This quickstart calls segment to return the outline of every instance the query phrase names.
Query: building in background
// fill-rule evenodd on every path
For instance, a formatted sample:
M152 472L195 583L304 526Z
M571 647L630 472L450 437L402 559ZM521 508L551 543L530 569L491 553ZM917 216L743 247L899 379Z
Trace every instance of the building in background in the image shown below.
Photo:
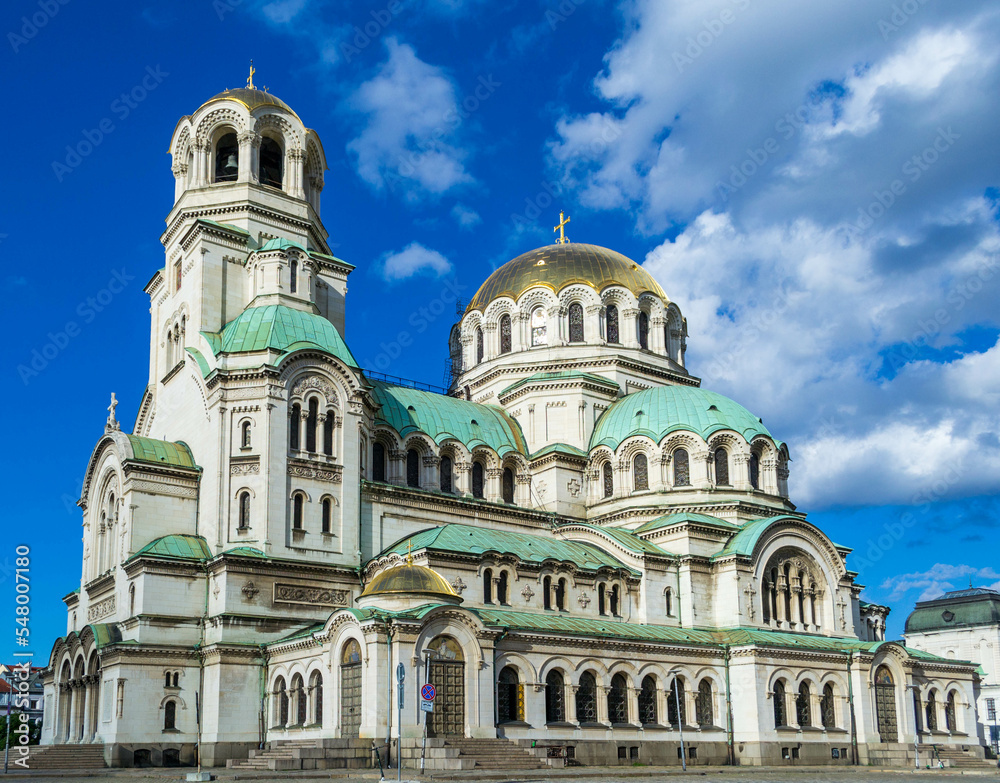
M45 667L30 667L27 678L22 677L22 669L14 664L0 664L0 715L7 715L9 701L12 714L24 713L32 723L41 726L44 715L44 699L42 675ZM25 682L28 684L26 690L21 684ZM17 697L23 692L24 698Z
M918 602L906 621L904 634L907 645L945 658L975 661L980 665L980 685L976 702L980 735L986 738L996 756L1000 750L1000 731L997 710L1000 700L1000 592L989 589L971 587L967 589L948 592L939 598ZM940 707L941 694L937 694L937 700L934 705L923 704L925 714L924 731L932 731L930 706Z

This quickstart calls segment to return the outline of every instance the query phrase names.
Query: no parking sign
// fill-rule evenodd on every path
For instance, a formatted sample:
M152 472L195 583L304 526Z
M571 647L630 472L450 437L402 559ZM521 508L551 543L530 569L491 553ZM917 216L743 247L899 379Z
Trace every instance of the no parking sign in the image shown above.
M433 712L433 702L436 696L436 689L434 685L426 682L421 688L420 694L421 696L420 710L424 712Z

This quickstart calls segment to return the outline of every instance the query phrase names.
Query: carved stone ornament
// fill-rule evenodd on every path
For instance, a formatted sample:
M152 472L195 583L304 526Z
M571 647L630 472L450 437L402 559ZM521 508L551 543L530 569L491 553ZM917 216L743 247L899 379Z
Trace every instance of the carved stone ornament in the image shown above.
M579 497L581 493L582 487L581 483L575 478L568 480L567 488L571 496L575 497Z
M461 578L462 577L458 576L451 582L451 586L455 591L459 596L468 587Z
M342 480L343 467L338 465L328 466L328 468L322 468L310 467L294 464L289 464L287 472L289 476L301 478L309 478L336 484L340 484Z
M274 603L291 603L322 606L348 606L350 602L350 594L347 590L276 583L274 589Z
M293 396L301 396L307 389L316 389L323 393L329 403L337 400L337 395L335 389L329 382L322 378L317 376L309 376L296 383L292 391Z
M113 595L93 605L88 608L88 622L92 622L98 619L105 617L114 613L116 609L116 597Z
M241 589L241 591L247 601L253 602L256 596L260 591L255 585L252 580L248 580Z
M531 590L530 586L526 584L522 590L521 594L525 602L526 603L530 603L535 593Z
M580 594L578 598L578 602L582 609L586 609L591 601L591 599L585 591Z

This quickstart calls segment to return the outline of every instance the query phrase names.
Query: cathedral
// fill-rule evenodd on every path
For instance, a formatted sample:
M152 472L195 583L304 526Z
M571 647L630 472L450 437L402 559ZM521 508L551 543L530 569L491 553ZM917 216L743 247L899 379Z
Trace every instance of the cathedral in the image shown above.
M347 280L355 267L332 254L319 210L327 163L321 140L289 105L251 83L212 98L177 123L169 144L176 190L161 239L166 259L144 287L150 301L149 375L132 432L120 430L114 403L85 470L81 499L83 541L81 582L65 596L66 627L45 668L45 745L99 747L108 766L189 764L284 769L366 766L378 757L434 770L582 764L915 764L933 743L982 757L975 707L979 686L976 664L922 652L883 638L888 608L862 602L845 546L832 542L789 497L790 447L741 404L703 387L686 364L687 323L680 306L642 266L612 249L567 241L561 219L557 243L525 252L494 271L464 307L445 347L453 368L447 394L388 380L359 366L346 341ZM916 714L938 693L935 734Z

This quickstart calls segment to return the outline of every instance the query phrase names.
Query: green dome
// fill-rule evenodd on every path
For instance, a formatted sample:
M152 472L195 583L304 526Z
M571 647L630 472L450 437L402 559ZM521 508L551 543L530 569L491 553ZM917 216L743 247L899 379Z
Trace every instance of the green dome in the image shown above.
M958 628L970 628L980 626L994 626L1000 624L1000 593L986 588L972 588L945 593L942 597L917 603L915 609L906 620L904 633L930 632Z
M591 439L590 449L603 444L615 450L625 440L636 435L646 435L658 444L667 435L678 430L691 431L706 440L715 432L721 430L733 430L741 434L748 442L760 434L774 440L760 420L733 400L717 393L694 387L671 385L628 394L613 404L599 419Z
M357 368L357 364L346 344L334 325L322 316L302 311L283 305L267 305L248 308L238 317L226 325L220 335L204 335L214 348L216 355L227 353L257 352L270 349L282 352L288 352L305 348L320 349L340 359L349 366Z

